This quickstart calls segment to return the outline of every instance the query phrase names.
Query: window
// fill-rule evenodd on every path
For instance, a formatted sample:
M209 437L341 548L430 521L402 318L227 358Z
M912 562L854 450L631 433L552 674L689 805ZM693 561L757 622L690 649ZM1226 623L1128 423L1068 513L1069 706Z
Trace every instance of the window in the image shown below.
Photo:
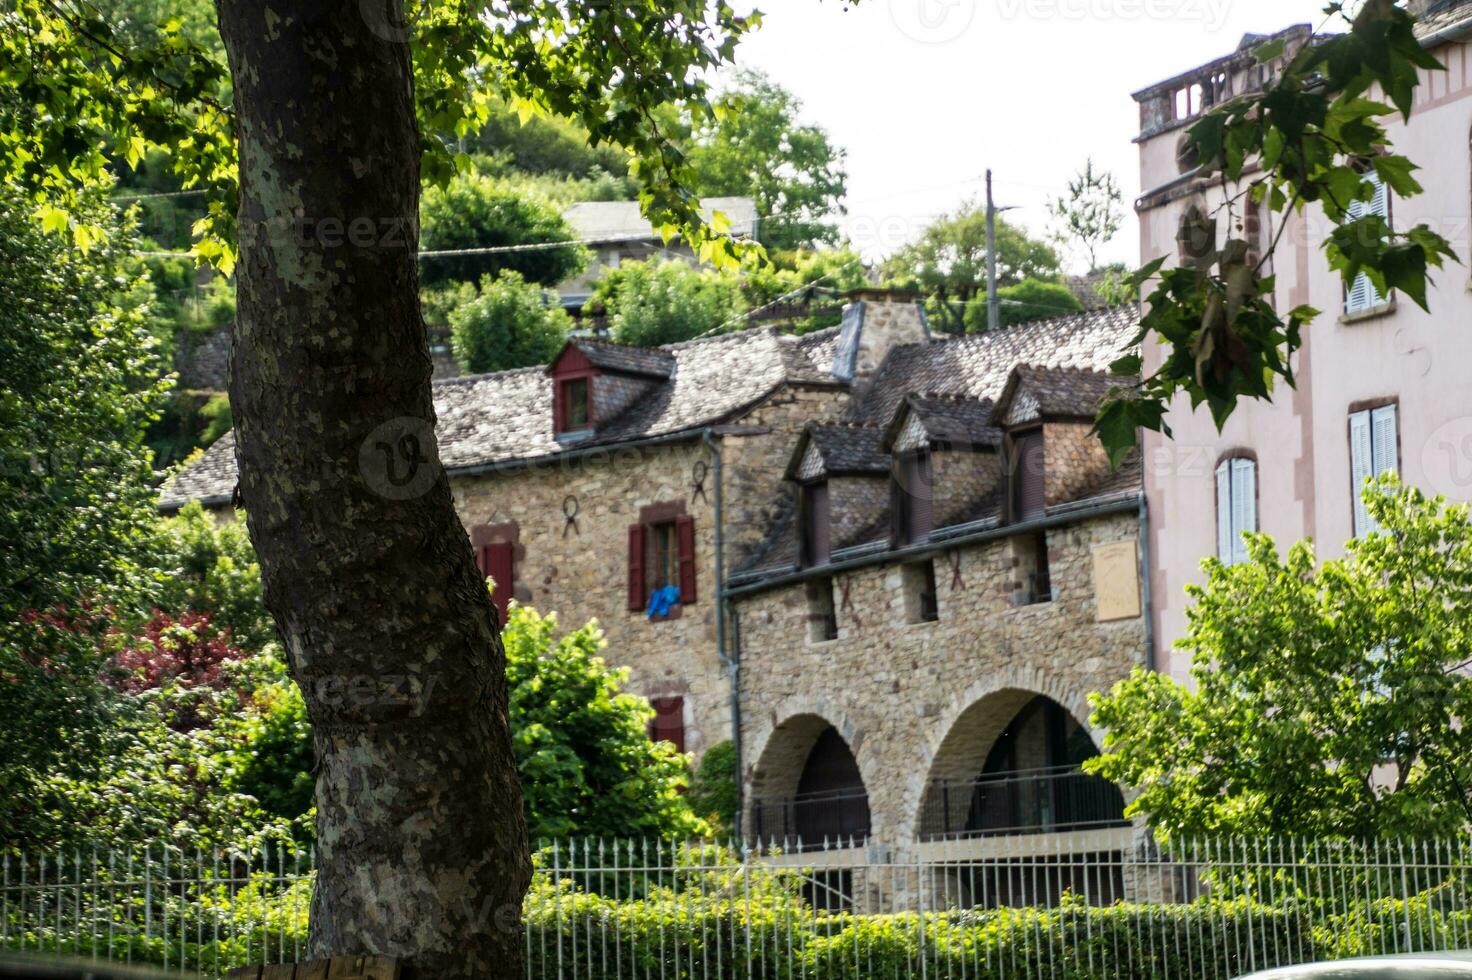
M1376 189L1370 201L1356 201L1351 203L1348 210L1348 219L1352 221L1372 215L1390 220L1389 191L1377 174L1372 169L1364 175L1364 180ZM1380 294L1366 274L1360 273L1346 291L1345 313L1350 315L1372 310L1385 304L1389 298Z
M1397 405L1392 404L1351 413L1349 417L1354 525L1354 536L1362 537L1375 532L1380 528L1365 505L1362 495L1366 482L1386 472L1398 473Z
M591 406L591 379L583 377L570 379L559 382L559 396L561 411L561 423L558 427L558 432L578 432L591 428L592 411Z
M694 602L697 597L694 526L693 519L680 513L685 506L664 504L646 508L643 521L629 527L627 581L629 610L651 611L656 593L668 586L678 589L677 606Z
M892 512L895 524L894 535L896 544L919 544L929 540L933 519L933 481L929 453L921 452L902 455L897 461L892 496Z
M905 603L906 621L910 623L936 622L939 617L936 583L933 560L909 563L903 567L902 571L905 594Z
M649 723L649 738L655 742L670 742L680 754L685 752L684 698L680 697L652 698L650 703L656 714Z
M1256 464L1252 459L1238 457L1222 461L1216 470L1217 492L1218 556L1224 564L1231 565L1247 560L1247 549L1242 534L1257 532L1256 499Z
M1051 602L1053 597L1047 537L1044 531L1012 538L1009 542L1010 559L1015 575L1012 581L1012 600L1015 607Z
M1014 435L1012 439L1013 448L1011 481L1013 514L1015 520L1026 520L1042 516L1045 510L1043 430L1040 428Z
M514 587L514 549L511 543L496 542L484 545L479 548L477 554L477 563L483 576L494 581L494 587L492 594L492 600L499 613L499 622L504 626L507 618L509 601L512 596Z
M829 488L827 482L817 482L800 487L801 529L802 553L799 560L804 568L828 563L831 555L831 514Z
M837 618L834 599L833 582L831 578L823 578L807 582L805 586L808 610L808 637L810 643L819 643L837 639L838 635Z

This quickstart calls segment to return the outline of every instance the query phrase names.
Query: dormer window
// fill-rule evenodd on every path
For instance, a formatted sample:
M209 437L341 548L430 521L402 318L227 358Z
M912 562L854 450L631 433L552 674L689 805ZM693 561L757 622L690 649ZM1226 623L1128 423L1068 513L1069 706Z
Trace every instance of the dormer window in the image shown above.
M561 411L561 425L558 430L559 434L580 432L592 428L592 389L591 380L588 376L563 380L558 383L558 395Z
M1014 520L1023 521L1043 516L1045 508L1043 429L1039 427L1027 431L1016 433L1011 437L1012 445L1010 482L1012 491L1011 502Z
M828 482L819 481L799 487L802 550L800 561L803 567L811 567L828 563L831 556L831 510Z
M902 545L928 542L933 525L933 485L930 455L928 451L904 453L898 457L894 472L892 504L895 519L896 543Z

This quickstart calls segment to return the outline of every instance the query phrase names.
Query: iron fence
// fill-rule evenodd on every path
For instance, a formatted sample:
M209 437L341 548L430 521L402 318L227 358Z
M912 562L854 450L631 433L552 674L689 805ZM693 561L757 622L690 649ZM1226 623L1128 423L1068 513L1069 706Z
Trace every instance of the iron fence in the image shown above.
M738 980L1042 977L1227 978L1283 964L1374 954L1472 948L1472 903L1468 895L1469 841L1207 841L1159 847L1128 826L1061 834L965 838L911 843L901 852L871 840L830 841L821 846L590 841L550 843L536 852L537 873L523 909L528 980ZM303 958L314 856L310 848L282 844L245 852L183 852L176 848L11 856L0 859L0 951L151 965L212 978L239 964L294 962Z
M1107 780L1069 765L1030 770L1002 772L967 781L935 781L928 787L922 807L919 831L923 839L1075 830L1090 827L1124 825L1124 801L1120 790Z

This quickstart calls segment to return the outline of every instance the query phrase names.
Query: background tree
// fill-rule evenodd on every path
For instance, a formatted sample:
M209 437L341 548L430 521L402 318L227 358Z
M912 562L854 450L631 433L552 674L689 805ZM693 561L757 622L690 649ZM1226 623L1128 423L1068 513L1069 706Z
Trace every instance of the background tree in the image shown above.
M1229 567L1208 558L1206 586L1192 588L1188 631L1178 645L1192 655L1191 686L1142 668L1095 701L1094 723L1107 729L1103 754L1086 766L1141 793L1127 811L1146 815L1155 828L1172 836L1412 837L1458 833L1472 815L1472 679L1467 672L1472 642L1472 525L1467 508L1400 488L1392 476L1366 490L1364 500L1383 531L1351 542L1346 558L1319 562L1310 542L1296 543L1282 559L1267 535L1249 536L1250 560Z
M456 176L444 188L430 187L420 201L421 245L425 251L528 245L574 241L578 237L551 203L499 185L494 179L477 173ZM477 255L426 258L422 264L422 280L427 286L451 280L472 282L508 270L517 272L524 280L551 287L581 272L587 266L588 250L576 244L558 247Z
M846 192L845 151L833 145L825 129L800 122L801 102L789 91L758 71L743 70L736 74L732 85L716 99L714 117L698 114L691 129L686 157L693 173L692 190L702 196L751 196L761 217L760 240L771 249L786 249L838 241L838 230L831 219L843 213L842 200Z
M1015 285L997 289L1001 301L999 321L1001 326L1010 326L1036 320L1062 316L1082 311L1084 307L1072 290L1062 283L1041 281L1029 278ZM986 295L981 294L966 304L964 318L966 333L982 333L989 328Z
M154 561L158 581L149 594L154 606L172 614L209 613L216 626L229 630L234 643L247 650L258 651L276 638L275 628L262 598L260 569L245 526L237 522L218 522L198 502L191 502L174 517L160 522Z
M969 203L957 213L940 218L924 230L917 241L900 249L881 266L886 279L896 285L908 285L922 290L935 314L955 333L964 329L963 313L966 303L985 292L987 280L987 244L985 210ZM1059 257L1051 246L1030 236L1022 229L999 218L996 225L999 288L1016 285L1026 279L1056 280L1061 268Z
M461 367L471 373L497 371L548 363L564 344L572 320L561 307L550 305L542 287L526 282L515 270L506 270L496 277L487 276L482 279L478 295L457 307L449 315L453 353Z
M614 341L635 346L655 346L687 340L726 326L745 309L739 280L715 270L698 269L683 261L653 259L640 262L624 262L619 268L609 270L597 284L586 308L606 312Z
M1118 234L1124 218L1123 197L1116 180L1110 172L1101 170L1096 172L1091 158L1086 160L1085 168L1069 181L1065 194L1050 201L1049 210L1060 226L1057 236L1061 243L1075 243L1087 256L1089 274L1098 269L1098 252Z
M528 174L555 176L579 180L596 180L604 176L624 180L628 189L624 199L633 197L638 189L627 181L629 159L626 153L613 145L592 146L586 129L573 120L537 114L524 118L506 101L494 98L486 106L486 117L476 133L461 142L465 151L485 153L507 169Z

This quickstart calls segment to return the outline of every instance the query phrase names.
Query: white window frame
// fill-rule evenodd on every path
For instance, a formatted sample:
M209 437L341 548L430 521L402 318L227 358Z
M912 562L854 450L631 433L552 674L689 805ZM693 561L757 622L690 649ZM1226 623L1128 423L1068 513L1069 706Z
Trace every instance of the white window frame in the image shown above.
M1248 559L1246 539L1242 535L1257 532L1257 463L1250 458L1237 456L1222 460L1216 470L1218 549L1218 557L1225 565L1235 565Z
M1398 404L1392 403L1351 413L1349 417L1350 461L1354 537L1359 538L1380 531L1379 525L1369 513L1362 496L1365 482L1387 472L1398 473Z
M1346 315L1353 315L1370 311L1388 303L1389 297L1380 294L1367 274L1361 272L1346 291L1344 309ZM1371 170L1364 175L1364 180L1375 187L1375 192L1370 201L1352 201L1348 208L1348 219L1352 221L1370 215L1377 215L1390 222L1389 190L1376 172Z

